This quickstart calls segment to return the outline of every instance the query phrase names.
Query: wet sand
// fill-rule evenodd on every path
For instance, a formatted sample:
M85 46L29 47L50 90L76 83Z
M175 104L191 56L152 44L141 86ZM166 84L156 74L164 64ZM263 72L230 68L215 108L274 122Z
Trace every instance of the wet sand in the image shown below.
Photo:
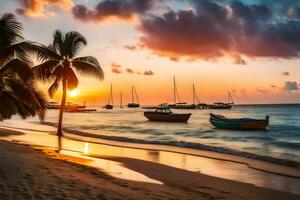
M299 196L254 186L254 185L212 177L198 173L147 161L130 158L107 156L102 158L120 163L125 167L145 175L150 178L154 179L164 184L147 183L129 180L125 180L113 177L101 170L89 167L84 164L90 163L89 159L72 157L72 156L67 157L56 153L52 150L48 150L34 149L32 146L12 143L0 140L0 199L255 199L299 199ZM1 128L0 135L5 135L12 134L14 131L7 132Z

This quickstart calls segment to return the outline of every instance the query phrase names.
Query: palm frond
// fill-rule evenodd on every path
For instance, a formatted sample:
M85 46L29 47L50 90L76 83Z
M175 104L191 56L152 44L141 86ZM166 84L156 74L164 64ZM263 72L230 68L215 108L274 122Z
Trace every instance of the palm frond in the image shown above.
M64 77L67 81L67 88L71 90L77 87L79 83L79 81L75 73L71 67L64 67Z
M56 30L53 34L53 42L51 46L54 47L52 48L56 50L55 51L60 53L60 55L64 55L64 48L65 50L64 42L64 38L63 34L60 30Z
M38 79L44 82L50 81L52 80L51 77L53 76L51 76L53 72L57 67L60 63L60 61L58 60L52 59L54 60L50 60L46 61L43 63L34 67L33 66L33 70L35 74Z
M9 46L19 40L23 39L22 34L21 36L22 30L22 24L19 22L17 20L13 14L7 13L0 18L0 49Z
M57 53L54 49L50 47L50 48L44 45L40 45L38 49L36 49L36 51L37 59L42 62L43 62L54 59L55 60L62 60L63 58L62 56Z
M73 58L78 54L82 47L87 45L87 41L85 37L78 32L74 31L72 31L65 34L65 39L64 44L65 48L64 55L68 57L69 58Z
M87 57L83 57L77 58L72 61L72 65L80 74L87 75L91 75L101 80L104 78L104 74L102 69L96 58L89 56Z
M53 98L54 93L56 92L59 87L59 82L60 84L61 78L59 77L57 77L53 83L51 85L48 90L48 95L49 93L50 98Z
M26 87L29 92L32 93L32 106L35 112L33 113L38 115L41 121L44 121L46 114L47 107L48 103L47 99L44 93L40 90L38 88L35 81L33 81L31 80L26 82Z
M46 109L47 101L45 97L41 91L37 89L35 82L31 80L24 82L20 80L16 79L7 79L6 82L5 89L1 88L3 92L4 90L6 99L4 101L1 99L0 103L5 105L10 106L10 110L1 113L2 118L7 118L11 115L18 114L23 118L24 118L38 114L41 120L43 120L45 115Z
M0 77L9 76L7 75L14 76L16 75L24 81L28 80L33 78L33 73L30 66L28 65L29 64L18 59L13 59L0 68Z
M42 47L37 43L36 43L29 41L23 41L18 43L12 44L4 48L0 49L0 64L2 61L2 63L6 61L16 57L26 62L30 62L30 60L28 57L29 53L36 53L40 51L41 51Z

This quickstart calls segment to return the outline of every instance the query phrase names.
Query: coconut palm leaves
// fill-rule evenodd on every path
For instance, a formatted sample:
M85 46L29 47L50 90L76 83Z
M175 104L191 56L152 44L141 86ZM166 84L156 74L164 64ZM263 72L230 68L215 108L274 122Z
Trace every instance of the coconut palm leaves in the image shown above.
M61 84L63 92L60 111L59 118L57 135L62 136L62 126L63 112L65 108L66 99L67 93L67 89L73 89L77 87L79 82L75 71L80 74L87 75L92 75L97 78L101 80L103 79L104 75L99 63L98 63L97 59L91 56L83 57L76 57L80 51L82 47L87 46L87 41L80 33L73 31L65 33L65 34L58 30L56 30L53 35L53 41L47 48L43 48L38 54L38 59L43 63L39 65L34 67L34 71L37 77L41 80L45 82L50 82L51 84L48 90L49 95L51 98Z
M12 115L18 114L23 118L30 116L40 115L39 116L42 121L45 116L47 102L45 97L42 92L38 89L34 80L34 75L31 69L31 63L27 52L40 50L41 47L31 42L23 40L22 34L22 26L15 18L13 14L4 14L0 19L0 120L12 118Z

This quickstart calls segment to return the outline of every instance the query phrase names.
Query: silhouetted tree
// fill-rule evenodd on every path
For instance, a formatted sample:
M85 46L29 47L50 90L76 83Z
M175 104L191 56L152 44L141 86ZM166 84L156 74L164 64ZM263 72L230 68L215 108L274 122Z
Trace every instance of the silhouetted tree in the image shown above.
M82 47L87 45L87 41L80 33L73 31L65 33L65 34L58 30L56 30L53 35L53 42L46 48L40 51L38 55L38 59L42 61L42 64L34 67L34 71L40 80L52 83L48 90L49 96L52 97L55 92L59 87L60 83L62 86L62 94L61 105L59 113L59 118L57 130L57 135L62 137L62 129L63 113L65 108L67 93L67 89L71 90L77 87L79 82L74 70L76 70L79 74L92 75L97 78L101 80L104 78L103 72L96 58L92 57L93 56L79 57L75 58L79 52Z
M29 41L25 41L22 35L22 25L18 22L13 14L4 14L0 19L0 120L12 118L12 115L18 114L23 118L30 116L34 116L38 113L40 120L44 120L47 105L47 101L44 95L37 87L31 67L32 64L29 58L29 53L41 48L37 45Z

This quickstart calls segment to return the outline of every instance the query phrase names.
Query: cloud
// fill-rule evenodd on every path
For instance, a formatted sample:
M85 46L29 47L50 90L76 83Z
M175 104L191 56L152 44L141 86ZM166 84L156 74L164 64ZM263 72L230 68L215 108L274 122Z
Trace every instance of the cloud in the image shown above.
M131 74L135 73L133 69L129 68L126 68L126 72L131 73Z
M267 94L269 92L267 90L257 89L257 92L263 94Z
M286 81L284 85L283 89L289 91L299 90L298 83L295 81Z
M130 74L145 75L149 76L150 75L154 75L154 72L151 70L147 70L142 73L140 71L132 69L133 68L126 68L125 71ZM121 64L118 64L114 62L112 62L111 65L112 70L111 68L112 73L121 74L122 72L122 68L123 68Z
M289 76L291 74L288 72L283 72L282 75L285 76Z
M112 62L111 65L112 68L121 68L122 66L121 65L114 62Z
M288 9L287 14L289 17L295 20L300 20L300 7L292 7Z
M279 12L280 8L285 8L285 4L276 1L276 6L272 4L265 4L266 1L262 1L258 4L247 4L240 1L217 1L191 0L193 7L194 8L176 11L170 10L161 15L152 15L141 19L141 23L138 29L143 33L139 40L140 45L157 55L175 60L185 58L192 59L215 60L225 56L232 56L237 64L245 64L241 56L253 58L290 58L299 57L300 45L300 23L290 18L285 11Z
M233 56L234 63L240 65L246 65L246 61L239 55L235 55L237 56Z
M112 73L121 74L122 72L120 69L116 68L112 68Z
M124 45L123 47L129 50L133 50L132 51L137 49L138 48L134 45Z
M96 5L94 9L90 9L84 5L82 4L78 4L74 6L72 12L74 17L80 20L87 21L97 21L99 22L104 20L108 18L115 18L123 20L129 20L133 19L136 15L142 14L148 11L152 6L154 2L153 0L104 0L102 1L101 1Z
M16 11L18 14L25 15L31 17L44 17L55 16L55 13L47 10L48 7L56 7L66 11L72 10L73 4L72 0L13 0L16 1L21 7L16 9Z
M147 70L146 72L145 70L143 74L146 75L154 75L154 72L150 70Z

